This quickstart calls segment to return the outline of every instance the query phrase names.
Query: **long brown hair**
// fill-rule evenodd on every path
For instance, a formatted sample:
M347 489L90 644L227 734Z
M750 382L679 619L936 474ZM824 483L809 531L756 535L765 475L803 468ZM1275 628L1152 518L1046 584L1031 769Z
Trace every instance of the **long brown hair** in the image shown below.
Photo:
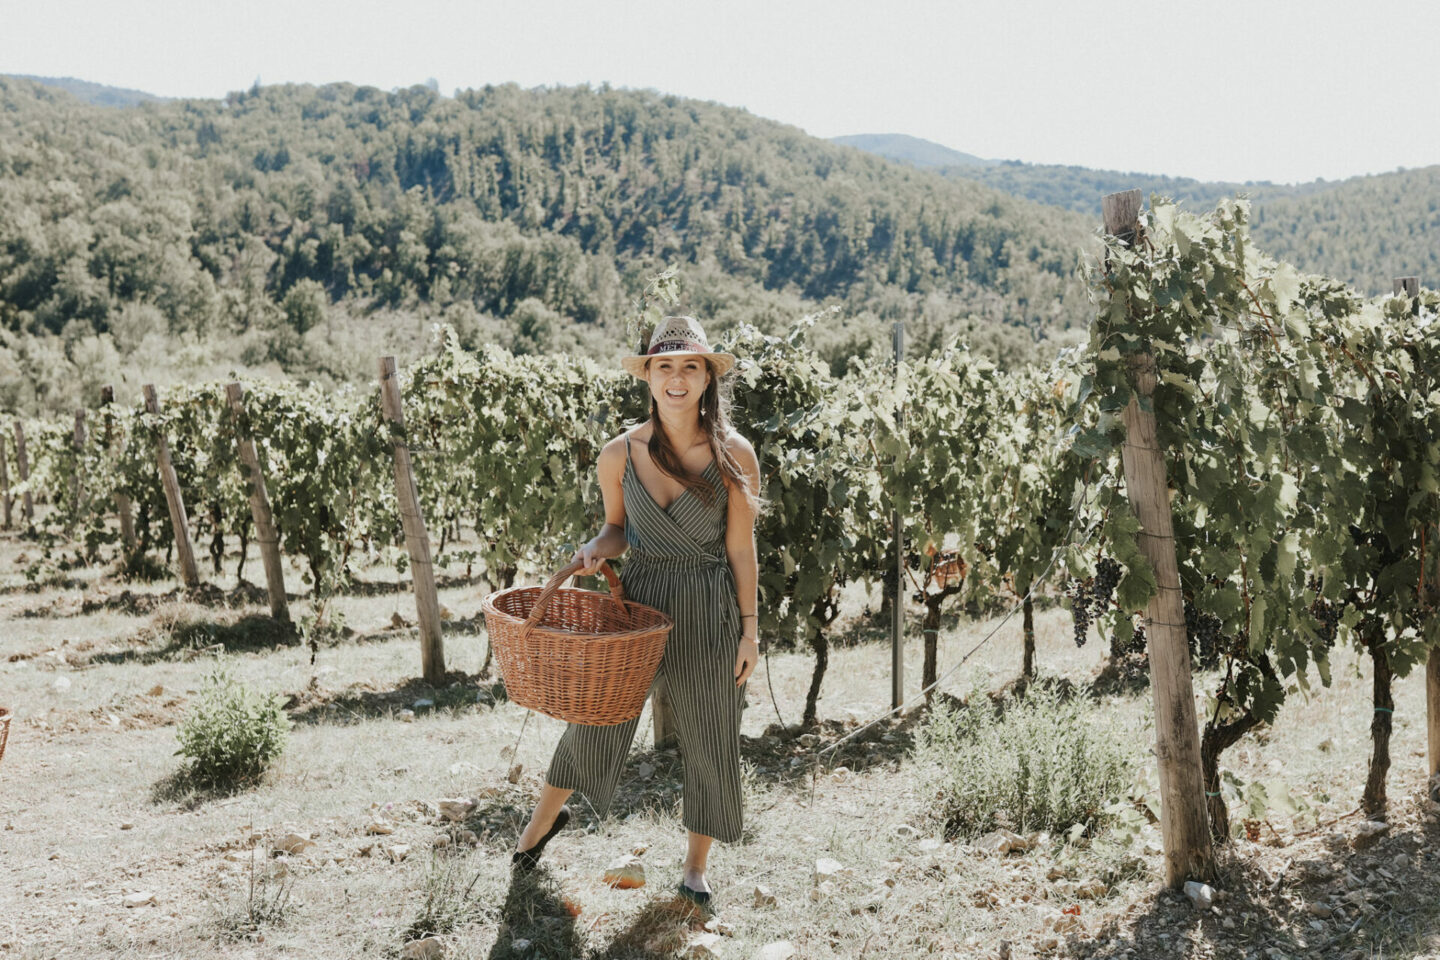
M699 404L699 423L706 436L722 475L725 486L732 491L739 490L757 512L762 502L757 492L749 490L743 470L725 443L732 429L730 418L731 400L730 396L731 378L717 376L713 365L706 360L709 381ZM656 402L652 393L650 413L652 431L647 447L652 462L665 474L677 480L709 506L715 502L716 494L713 487L702 475L690 473L685 467L664 429Z

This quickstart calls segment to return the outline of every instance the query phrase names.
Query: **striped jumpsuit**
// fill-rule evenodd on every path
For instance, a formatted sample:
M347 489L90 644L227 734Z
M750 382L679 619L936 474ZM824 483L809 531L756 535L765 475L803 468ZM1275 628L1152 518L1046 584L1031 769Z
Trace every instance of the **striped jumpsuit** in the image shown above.
M661 509L635 475L627 440L627 460L622 480L628 559L620 574L626 597L666 612L674 621L657 674L663 675L673 710L683 769L683 824L687 830L727 842L739 841L743 829L738 733L745 688L735 684L734 670L740 627L736 588L725 550L727 491L713 459L702 475L717 491L710 506L687 488L667 509ZM557 746L545 777L555 787L580 790L602 818L612 802L623 764L639 722L638 717L621 724L601 726L569 724Z

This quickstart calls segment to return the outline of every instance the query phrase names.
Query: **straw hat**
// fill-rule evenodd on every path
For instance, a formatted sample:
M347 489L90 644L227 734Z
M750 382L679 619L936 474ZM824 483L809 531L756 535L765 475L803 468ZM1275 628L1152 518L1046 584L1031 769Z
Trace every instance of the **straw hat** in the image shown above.
M713 365L717 377L725 374L734 366L736 359L733 354L713 351L703 330L695 318L687 316L665 316L651 335L646 353L622 358L623 367L633 376L644 378L646 361L658 355L681 357L686 356L702 356Z

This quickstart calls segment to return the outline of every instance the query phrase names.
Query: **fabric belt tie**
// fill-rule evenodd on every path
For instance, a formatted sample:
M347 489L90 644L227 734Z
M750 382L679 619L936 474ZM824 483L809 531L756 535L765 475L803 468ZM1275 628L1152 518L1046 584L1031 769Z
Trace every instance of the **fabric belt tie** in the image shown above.
M722 567L728 569L728 557L709 554L686 554L672 555L651 553L631 548L630 553L631 562L664 567L671 569L689 571Z

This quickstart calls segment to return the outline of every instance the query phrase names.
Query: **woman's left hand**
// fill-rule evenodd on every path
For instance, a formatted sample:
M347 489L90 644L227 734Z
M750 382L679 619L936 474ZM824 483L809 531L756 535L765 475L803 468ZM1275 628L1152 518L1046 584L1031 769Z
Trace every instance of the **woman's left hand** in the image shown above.
M742 637L739 644L735 668L736 685L741 686L753 672L758 662L759 656L758 643L754 637Z

